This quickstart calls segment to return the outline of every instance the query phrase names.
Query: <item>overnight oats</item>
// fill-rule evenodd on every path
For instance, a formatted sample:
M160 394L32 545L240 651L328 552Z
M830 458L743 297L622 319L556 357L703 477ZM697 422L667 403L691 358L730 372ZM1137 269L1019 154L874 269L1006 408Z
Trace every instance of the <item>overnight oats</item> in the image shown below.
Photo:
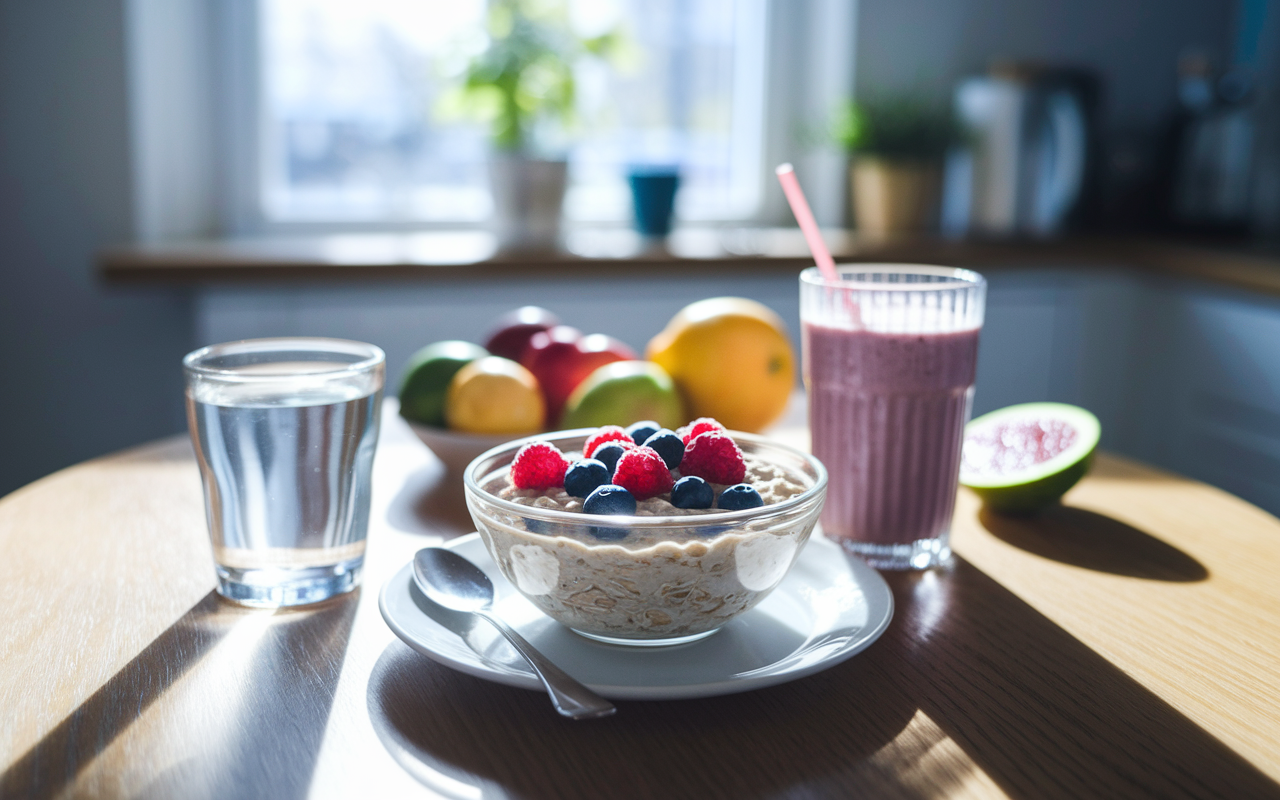
M641 422L625 430L612 426L544 434L492 449L472 462L465 474L466 499L480 536L505 577L540 610L582 635L612 643L664 646L705 637L767 596L784 578L813 529L826 492L826 470L811 456L762 437L727 431L705 418L674 432Z

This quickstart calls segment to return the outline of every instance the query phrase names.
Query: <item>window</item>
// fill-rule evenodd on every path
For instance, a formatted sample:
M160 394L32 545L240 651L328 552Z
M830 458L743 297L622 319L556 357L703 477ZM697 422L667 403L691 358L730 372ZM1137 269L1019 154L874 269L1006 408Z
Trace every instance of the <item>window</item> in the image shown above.
M491 205L487 185L487 131L476 123L440 115L437 101L457 66L457 54L482 35L482 0L133 0L125 4L137 235L141 241L166 241L224 236L310 234L485 226ZM846 194L846 159L831 149L801 147L794 135L850 95L853 81L856 0L563 0L579 4L580 25L624 28L637 55L614 69L584 62L577 73L581 123L571 150L571 183L565 210L572 224L621 223L630 215L622 168L630 159L681 159L686 173L677 211L685 222L792 224L770 167L794 160L817 218L825 225L841 224Z
M255 22L258 45L257 93L252 184L263 223L483 223L491 209L486 176L487 132L483 124L441 112L442 100L467 56L485 44L485 0L259 0ZM677 212L685 220L733 220L751 217L758 209L763 164L765 0L577 0L569 5L569 19L583 37L618 29L630 54L615 64L587 57L574 64L578 121L567 144L571 181L564 212L569 219L586 222L626 220L630 210L624 167L633 162L680 162L684 179Z

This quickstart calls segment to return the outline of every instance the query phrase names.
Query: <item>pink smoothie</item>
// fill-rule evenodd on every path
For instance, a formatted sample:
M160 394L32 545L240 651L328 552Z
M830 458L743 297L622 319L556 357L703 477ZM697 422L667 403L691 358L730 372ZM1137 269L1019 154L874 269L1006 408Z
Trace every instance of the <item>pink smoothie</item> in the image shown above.
M961 446L975 377L978 340L978 329L938 334L892 334L830 328L807 322L803 325L805 369L813 452L829 470L829 487L821 521L828 537L872 544L905 544L937 537L948 530L955 502Z

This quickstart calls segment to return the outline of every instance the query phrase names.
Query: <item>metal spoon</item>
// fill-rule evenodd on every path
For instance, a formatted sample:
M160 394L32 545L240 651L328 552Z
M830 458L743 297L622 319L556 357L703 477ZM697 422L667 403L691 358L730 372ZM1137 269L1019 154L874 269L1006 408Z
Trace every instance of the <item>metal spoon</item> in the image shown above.
M423 548L415 554L413 571L417 587L432 601L450 610L473 613L492 623L525 659L544 685L556 709L561 715L575 719L587 719L608 716L616 711L615 706L557 667L500 618L491 612L494 595L493 585L485 573L469 560L453 551L441 548Z

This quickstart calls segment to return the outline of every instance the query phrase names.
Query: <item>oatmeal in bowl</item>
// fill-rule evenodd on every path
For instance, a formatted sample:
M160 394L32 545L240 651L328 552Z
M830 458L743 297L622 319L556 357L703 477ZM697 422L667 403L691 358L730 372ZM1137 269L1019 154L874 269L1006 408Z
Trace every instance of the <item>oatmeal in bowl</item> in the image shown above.
M714 420L701 420L674 432L639 423L625 430L613 426L542 434L494 448L472 461L463 476L467 503L480 536L506 579L540 610L580 634L605 642L638 645L669 645L706 637L765 598L784 578L813 529L825 496L827 477L822 464L808 454L761 436L723 430Z

